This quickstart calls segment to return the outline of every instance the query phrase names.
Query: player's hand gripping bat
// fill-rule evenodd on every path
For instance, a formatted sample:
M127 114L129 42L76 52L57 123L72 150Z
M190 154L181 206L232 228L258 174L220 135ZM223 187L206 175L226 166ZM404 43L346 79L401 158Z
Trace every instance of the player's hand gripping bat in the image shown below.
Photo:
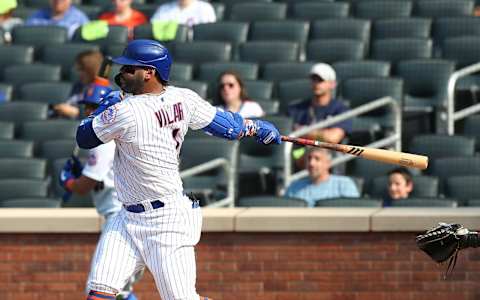
M291 142L299 145L319 147L335 151L353 155L366 159L408 167L420 169L422 170L427 168L428 164L428 157L409 153L380 149L356 146L323 142L307 139L282 136L282 141Z

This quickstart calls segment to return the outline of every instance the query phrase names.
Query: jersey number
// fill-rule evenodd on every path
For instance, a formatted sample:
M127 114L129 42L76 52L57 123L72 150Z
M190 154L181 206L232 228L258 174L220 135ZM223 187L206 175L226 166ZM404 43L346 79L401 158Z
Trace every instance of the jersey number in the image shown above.
M178 135L180 131L180 129L178 128L174 128L172 131L172 136L176 143L176 146L175 147L178 152L180 150L180 146L179 135Z

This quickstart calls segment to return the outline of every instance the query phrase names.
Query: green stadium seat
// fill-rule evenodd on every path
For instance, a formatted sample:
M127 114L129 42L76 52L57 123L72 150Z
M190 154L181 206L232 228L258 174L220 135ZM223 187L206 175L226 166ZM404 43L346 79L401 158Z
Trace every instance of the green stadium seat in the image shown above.
M0 105L0 121L6 121L15 123L16 127L26 121L42 120L46 120L47 118L48 105L43 103L21 102L11 102Z
M13 44L29 45L35 47L35 53L36 57L41 57L44 47L46 46L58 44L63 44L68 42L67 28L61 26L49 25L42 26L38 25L26 25L24 26L17 26L13 28L12 33L12 40Z
M277 90L276 92L280 102L280 110L282 113L286 113L288 106L297 100L303 100L312 96L311 83L310 79L298 79L296 80L282 81L277 84Z
M3 170L0 173L0 179L13 179L11 178L20 179L44 179L46 175L46 169L47 165L45 160L41 159L25 158L0 158L0 170Z
M125 45L123 44L114 44L110 45L107 45L103 46L103 51L105 54L106 55L113 57L117 57L122 55L125 48Z
M0 102L7 102L11 100L12 98L13 90L13 86L10 84L8 84L0 83Z
M419 0L415 2L414 13L415 15L423 17L435 18L444 17L451 17L472 16L474 8L474 0L457 0L453 1L449 0Z
M237 206L242 207L306 207L308 206L307 202L301 199L287 197L271 196L253 196L251 197L243 197L239 199Z
M61 203L59 199L49 198L42 198L40 197L36 198L33 197L29 198L22 198L8 199L0 201L0 207L7 208L56 208L60 207Z
M313 22L311 28L310 39L314 40L327 39L352 39L361 41L368 44L370 38L371 22L368 20L364 20L347 18L345 19L336 19L322 20Z
M287 41L253 41L241 44L239 50L239 57L241 61L251 62L255 62L260 64L264 64L272 62L290 62L297 61L299 57L299 47L298 43Z
M256 100L257 99L269 99L272 97L273 91L273 82L269 81L261 80L245 80L244 82L247 93L250 99Z
M172 80L172 85L179 87L186 88L190 89L194 91L198 94L204 99L207 99L208 85L206 82L189 80L182 81Z
M359 1L355 2L354 9L354 14L356 18L376 20L379 19L383 19L401 17L411 17L413 7L412 2L408 1L381 1Z
M40 144L38 156L44 159L48 160L48 168L51 169L54 163L57 159L69 157L71 156L76 145L75 139L61 139L57 140L48 140Z
M366 60L362 60L358 61L343 61L332 64L336 74L337 78L337 82L341 84L345 81L349 79L368 77L374 78L379 77L387 77L390 75L391 67L390 63L385 61Z
M331 199L323 199L315 201L315 207L382 207L382 202L380 199L348 198L335 198Z
M16 89L26 83L41 82L45 82L60 81L61 77L61 69L60 65L54 65L35 63L37 64L17 65L9 66L4 69L4 81L12 84Z
M372 38L376 40L380 39L395 38L430 38L432 24L432 20L428 18L422 18L414 17L412 18L398 18L378 20L374 22L373 27L372 34Z
M12 122L0 121L0 139L3 139L8 140L13 139L14 135L14 123Z
M274 62L265 64L262 75L262 79L279 82L280 81L307 78L309 77L310 70L314 63L312 62Z
M459 69L476 63L480 61L480 36L466 36L462 37L451 38L445 39L442 48L442 58L454 61L457 69Z
M62 78L69 78L71 71L75 64L75 59L80 52L96 50L100 52L100 48L98 45L83 43L68 43L66 44L45 46L43 50L43 55L41 61L48 64L57 64L61 65L62 69Z
M32 141L12 140L6 140L0 139L0 158L33 158L33 146L34 146ZM1 123L0 126L4 126Z
M24 101L37 102L41 102L51 104L56 104L64 102L68 99L71 93L72 88L72 84L69 82L44 82L40 83L28 83L21 86L20 91L20 99Z
M265 114L269 116L273 115L277 115L279 112L279 101L271 99L266 99L254 98L255 100L261 107L265 113Z
M172 64L170 72L169 79L174 81L176 80L183 81L192 80L193 74L193 65L186 63L174 63L176 64Z
M435 159L429 168L429 172L433 175L437 176L444 181L450 177L455 176L480 175L480 157L472 156L463 156L461 157L447 157Z
M75 140L76 132L77 128L80 122L76 120L48 120L46 121L36 121L26 122L23 124L20 137L23 139L32 140L36 142L41 142L49 140L68 139Z
M29 197L47 197L48 189L48 180L32 179L2 179L0 182L0 201L10 199Z
M320 20L339 18L346 18L349 16L350 4L343 2L308 2L301 1L292 3L292 12L291 17L294 19L298 19L311 21Z
M458 202L456 200L450 199L428 198L407 198L409 199L404 199L392 202L392 206L395 207L449 207L454 208L458 206Z
M213 41L228 42L233 45L237 45L246 41L249 29L249 23L245 22L219 22L215 23L210 23L200 24L193 26L193 41Z
M173 55L173 59L178 62L183 62L195 64L195 65L208 62L225 62L230 60L232 56L232 47L230 43L210 41L202 41L198 42L176 43L174 48Z
M377 40L373 42L371 52L371 58L377 60L389 61L392 65L396 65L399 61L406 60L421 59L432 58L432 42L430 39L410 38L390 38L388 39Z
M466 36L480 36L480 18L471 16L472 17L467 17L444 17L435 19L433 23L432 34L434 38L435 42L438 47L442 45L444 40L448 38Z
M410 152L429 156L430 160L434 159L448 157L452 157L473 156L475 149L475 140L472 138L462 136L432 135L417 135L412 140L409 148Z
M33 58L34 50L32 46L18 45L6 45L4 46L0 46L0 69L4 70L3 69L8 66L25 64L29 64L33 62Z
M398 167L394 165L382 163L375 161L363 159L353 159L347 163L346 174L349 174L349 176L358 177L364 178L364 187L371 187L371 180L374 178L384 176L390 171ZM417 175L418 171L411 169L412 174Z
M466 206L473 207L479 207L480 205L480 199L470 199L466 202Z
M30 7L19 6L13 11L12 16L14 17L21 18L19 19L25 20L35 12L38 10L38 9Z
M281 22L275 21L261 21L253 22L251 27L249 39L252 41L290 41L299 43L300 45L303 44L308 40L310 24L304 21L286 20Z
M150 24L143 24L145 25L136 26L134 29L134 38L137 39L154 39L152 25ZM188 34L189 30L187 26L183 25L179 25L177 29L176 35L174 39L174 41L181 42L185 42L188 38Z
M197 79L205 81L213 82L217 80L221 73L232 70L236 72L240 75L243 80L253 80L257 79L259 70L259 66L255 63L243 62L210 62L208 63L204 63L199 66L198 74Z
M251 22L258 21L267 21L282 20L286 18L287 9L287 5L284 3L274 3L252 2L250 3L238 3L234 4L231 8L230 20L237 21Z
M413 185L413 189L410 195L412 197L439 197L439 178L431 176L412 176ZM388 182L389 180L387 176L382 176L373 179L367 193L372 197L383 197L387 195L388 191Z
M81 33L82 27L79 27L75 32L72 38L72 42L83 43L91 43L98 44L104 46L115 44L119 44L126 45L128 41L128 28L124 26L118 26L108 25L109 30L107 36L104 38L102 38L91 41L86 40L82 38Z
M464 123L462 135L471 137L475 138L476 143L475 141L476 149L477 151L480 150L480 133L478 129L479 127L480 129L480 115L473 115L466 118Z
M345 61L360 60L364 58L366 50L363 42L351 39L325 39L323 40L312 40L307 44L306 59L309 61L320 61L326 63L332 64L339 61Z

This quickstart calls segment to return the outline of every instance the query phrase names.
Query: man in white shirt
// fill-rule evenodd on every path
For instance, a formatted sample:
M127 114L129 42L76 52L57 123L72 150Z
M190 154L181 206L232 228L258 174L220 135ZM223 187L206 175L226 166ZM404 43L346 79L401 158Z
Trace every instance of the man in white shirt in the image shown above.
M216 15L213 6L208 2L197 0L180 0L162 4L156 11L150 21L174 21L190 27L197 24L216 22Z

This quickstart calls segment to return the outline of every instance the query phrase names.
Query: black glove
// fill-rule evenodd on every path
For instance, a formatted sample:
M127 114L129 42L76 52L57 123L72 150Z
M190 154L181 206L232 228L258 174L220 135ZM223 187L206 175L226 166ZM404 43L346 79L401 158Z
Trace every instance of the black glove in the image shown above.
M424 234L416 236L416 242L417 246L435 261L439 263L449 260L446 272L445 277L452 271L456 263L458 251L470 247L480 247L480 239L478 233L469 231L468 229L459 224L455 224L439 223L437 227L429 230Z

